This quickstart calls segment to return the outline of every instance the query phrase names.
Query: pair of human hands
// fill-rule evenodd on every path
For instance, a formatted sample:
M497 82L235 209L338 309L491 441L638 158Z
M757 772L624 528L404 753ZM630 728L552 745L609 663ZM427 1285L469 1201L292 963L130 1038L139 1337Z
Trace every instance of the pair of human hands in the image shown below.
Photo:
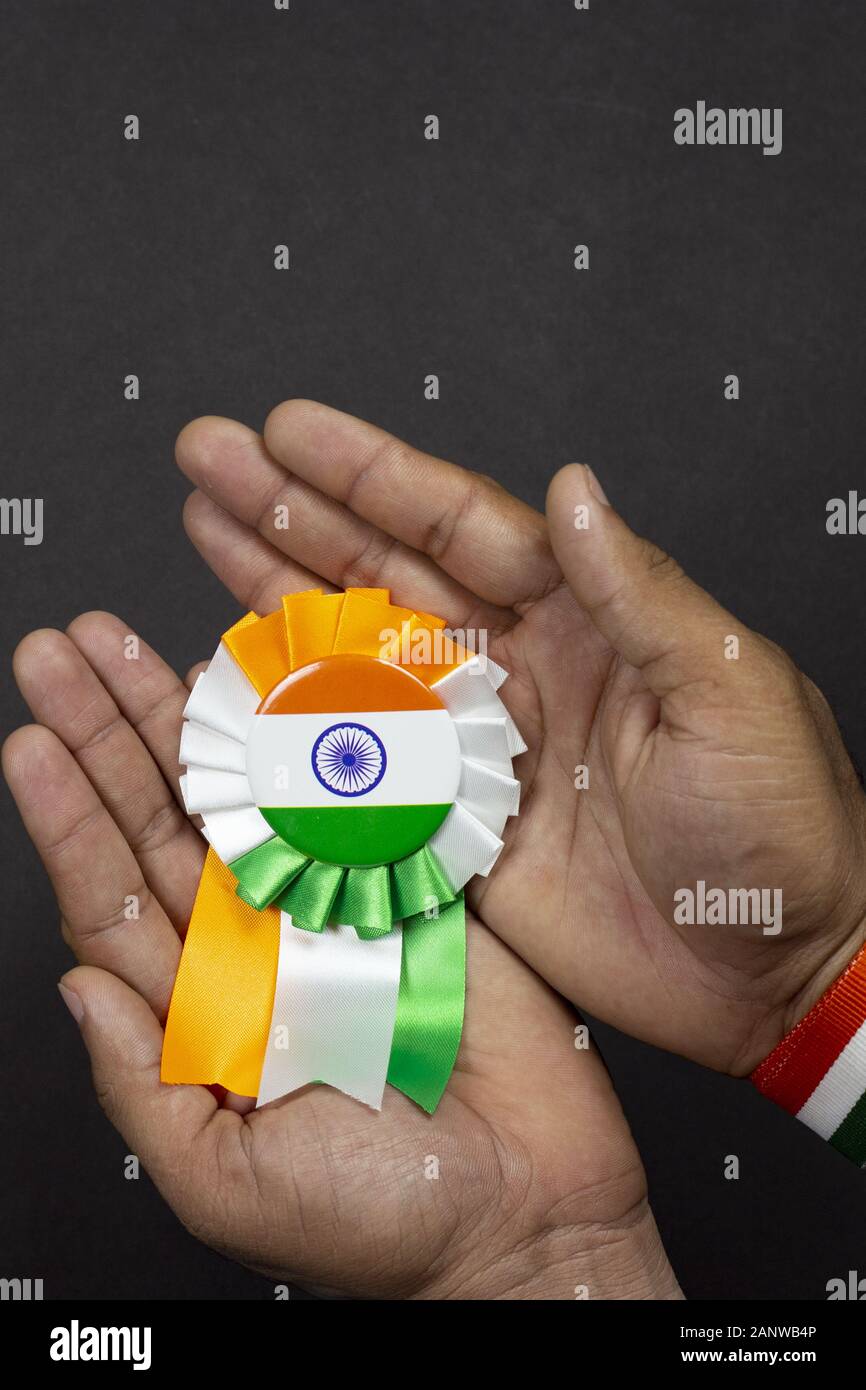
M289 401L271 413L262 436L238 423L209 417L189 424L177 440L177 462L195 485L184 518L192 542L244 608L268 613L286 592L312 587L385 586L398 604L441 615L450 628L485 632L490 656L510 672L501 693L530 748L515 764L524 792L495 870L470 886L466 1024L454 1076L432 1119L390 1088L380 1115L326 1087L313 1087L258 1111L202 1087L160 1085L162 1028L205 848L179 805L177 747L187 687L144 643L129 662L126 624L101 612L26 637L15 654L16 679L37 723L14 732L2 751L6 777L59 898L65 936L81 964L64 977L61 990L83 1032L101 1102L182 1221L205 1242L274 1278L333 1293L371 1297L676 1298L679 1292L652 1219L641 1161L600 1057L575 1043L575 1004L628 1032L736 1076L748 1074L829 985L866 936L866 802L825 700L779 649L742 625L616 515L589 469L572 465L553 478L545 519L486 478L422 454L372 426L312 402ZM701 880L711 887L781 890L783 928L675 924L674 893Z

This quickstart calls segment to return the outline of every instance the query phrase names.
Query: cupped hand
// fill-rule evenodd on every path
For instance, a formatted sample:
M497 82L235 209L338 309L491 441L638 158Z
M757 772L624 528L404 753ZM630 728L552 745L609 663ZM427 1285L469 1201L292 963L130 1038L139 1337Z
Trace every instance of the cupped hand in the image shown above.
M313 585L388 587L395 603L441 615L452 629L486 634L490 655L511 673L501 692L530 747L516 765L523 783L522 812L508 827L505 850L489 878L475 880L469 897L480 919L570 1000L628 1032L736 1075L750 1072L829 985L866 936L866 818L863 794L823 696L778 647L745 627L684 575L672 559L628 530L587 468L569 465L550 485L547 520L484 477L423 454L369 424L311 402L289 401L271 413L262 436L235 421L206 417L187 426L177 442L178 464L196 486L184 516L191 540L244 606L263 613L278 606L282 592ZM782 910L738 925L679 921L701 882L709 889L766 891L764 903Z
M46 629L26 637L15 655L15 676L38 724L17 730L3 745L3 770L57 894L65 937L80 962L62 981L61 991L84 1036L100 1101L180 1219L200 1239L276 1281L290 1280L319 1291L359 1297L490 1298L676 1298L679 1293L648 1207L644 1170L598 1054L575 1044L576 1018L565 1004L493 933L470 918L465 1031L454 1075L433 1118L389 1087L380 1114L325 1086L313 1086L257 1111L201 1086L165 1086L159 1080L162 1028L204 854L203 842L177 803L177 751L187 688L143 641L134 660L127 626L107 614L89 614L72 623L66 634Z

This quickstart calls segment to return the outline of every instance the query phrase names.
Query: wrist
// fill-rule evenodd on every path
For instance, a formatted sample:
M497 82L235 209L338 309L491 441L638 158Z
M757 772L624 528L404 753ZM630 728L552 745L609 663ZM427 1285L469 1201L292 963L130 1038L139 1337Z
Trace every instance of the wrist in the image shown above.
M798 907L798 932L802 931L802 951L795 948L792 957L797 973L784 1017L783 1036L797 1025L831 987L866 941L866 795L847 757L842 751L843 774L837 776L837 789L842 797L843 811L832 819L833 832L817 838L814 856L805 855L806 877L802 900ZM818 821L825 820L820 803L815 811Z
M788 1006L784 1020L783 1035L787 1034L802 1021L839 978L866 943L866 918L845 938L821 964Z
M866 949L862 946L831 986L752 1074L751 1080L761 1092L821 1136L846 1157L861 1167L866 1165Z
M757 1019L745 1029L733 1056L726 1061L725 1068L733 1076L748 1077L801 1022L804 1020L866 944L866 833L855 836L853 832L836 874L836 887L820 884L817 869L812 872L812 889L800 893L793 914L786 910L784 931L778 938L778 960L775 951L765 954L766 972L761 978L759 988L763 997Z
M546 1225L532 1234L496 1249L479 1249L456 1263L412 1297L423 1299L547 1301L602 1300L678 1300L683 1297L666 1254L648 1202L644 1199L614 1221L575 1224L559 1223Z

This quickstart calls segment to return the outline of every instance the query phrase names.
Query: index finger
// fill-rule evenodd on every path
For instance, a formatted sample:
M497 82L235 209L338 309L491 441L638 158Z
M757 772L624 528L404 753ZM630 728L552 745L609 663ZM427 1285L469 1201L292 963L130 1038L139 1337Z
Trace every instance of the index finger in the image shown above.
M473 593L492 603L518 609L531 605L560 583L560 573L549 544L545 518L490 479L415 449L376 426L312 401L290 400L274 408L265 425L264 436L269 453L285 468L392 536L426 555Z

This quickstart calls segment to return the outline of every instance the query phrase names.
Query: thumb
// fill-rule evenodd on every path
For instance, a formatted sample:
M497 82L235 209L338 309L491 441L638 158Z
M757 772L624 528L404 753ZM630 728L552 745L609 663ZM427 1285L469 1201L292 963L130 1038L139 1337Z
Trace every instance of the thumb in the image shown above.
M57 987L80 1030L91 1060L94 1087L104 1111L164 1194L170 1198L171 1179L218 1107L213 1095L203 1087L163 1085L159 1079L163 1033L158 1021L145 1000L121 980L101 968L78 967L65 974Z
M677 563L652 543L635 535L612 508L590 468L577 464L564 467L552 480L546 501L551 544L569 587L602 636L631 665L641 671L651 691L659 698L710 673L716 676L724 666L725 642L730 635L745 636L747 630L707 593L685 575Z

